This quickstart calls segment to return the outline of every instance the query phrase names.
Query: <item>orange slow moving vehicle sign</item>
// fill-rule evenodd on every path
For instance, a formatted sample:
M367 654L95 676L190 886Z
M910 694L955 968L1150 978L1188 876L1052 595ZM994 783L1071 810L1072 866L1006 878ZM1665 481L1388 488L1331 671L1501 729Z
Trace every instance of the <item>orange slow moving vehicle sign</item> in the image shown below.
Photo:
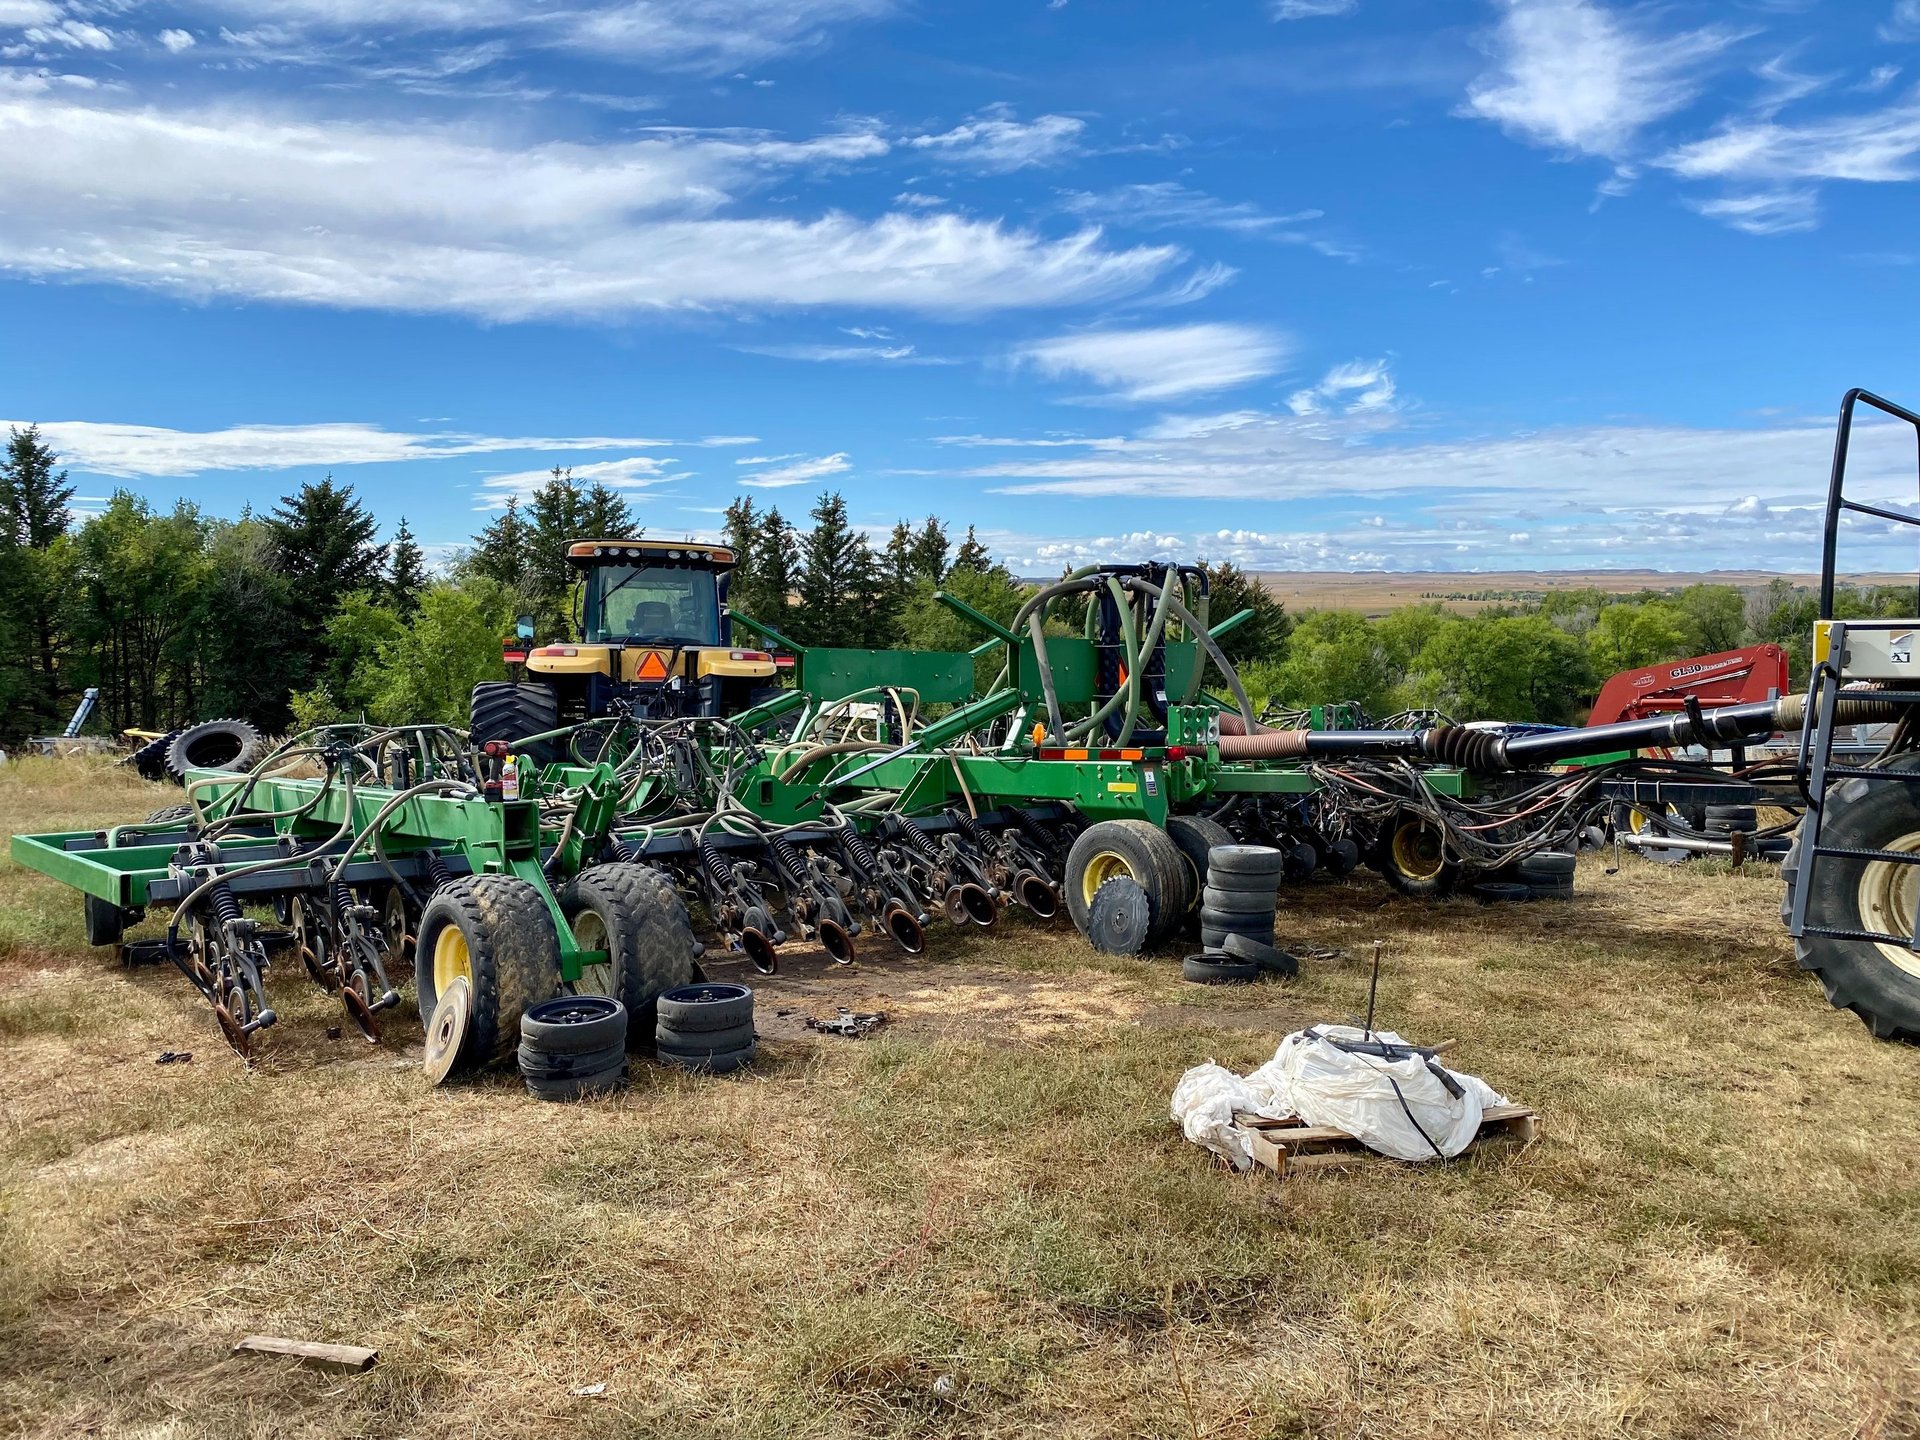
M668 669L662 653L658 651L648 651L635 673L638 681L658 681L668 679Z

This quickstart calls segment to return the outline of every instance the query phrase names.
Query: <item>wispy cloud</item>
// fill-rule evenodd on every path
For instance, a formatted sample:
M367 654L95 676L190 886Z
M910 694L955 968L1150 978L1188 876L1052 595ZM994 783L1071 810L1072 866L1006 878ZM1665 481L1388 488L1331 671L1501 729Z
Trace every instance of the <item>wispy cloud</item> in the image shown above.
M1270 0L1270 14L1275 20L1284 21L1339 16L1352 13L1358 9L1358 0Z
M1133 402L1152 402L1224 390L1272 375L1288 353L1285 340L1272 332L1249 325L1213 322L1133 330L1100 330L1064 335L1026 345L1015 352L1014 360L1050 378L1081 377L1100 386L1109 398Z
M742 479L740 483L749 488L768 489L792 487L849 471L852 467L849 457L844 451L831 455L803 460L777 468L754 473Z
M411 433L351 422L298 425L248 425L198 432L149 426L81 421L40 421L40 434L68 466L83 472L118 477L188 477L210 472L350 465L441 459L503 452L528 451L562 454L579 451L665 447L672 441L631 437L498 437L455 432ZM0 420L1 430L30 423Z
M1057 162L1077 152L1086 125L1077 118L1048 114L1026 123L1019 120L1010 106L997 103L946 132L913 136L902 142L910 148L924 151L948 162L991 172L1006 172Z
M898 363L921 365L936 365L959 363L942 357L922 355L911 344L875 345L787 344L736 347L744 352L778 358L813 362Z
M1567 153L1619 159L1628 153L1642 128L1688 107L1699 93L1701 69L1739 38L1735 31L1714 27L1664 36L1641 30L1605 7L1586 0L1501 0L1503 13L1491 46L1496 67L1468 88L1468 112L1497 123L1521 139Z
M216 113L110 109L28 95L0 101L0 268L49 278L119 282L195 298L224 296L361 308L461 313L511 321L534 316L615 316L647 311L850 304L938 313L970 313L1094 300L1144 288L1181 257L1175 246L1112 248L1092 228L1064 239L942 213L859 218L837 209L812 219L738 213L735 198L770 174L856 157L875 143L869 131L794 140L667 133L623 142L503 148L475 129L304 123L233 108Z
M1333 410L1353 414L1390 409L1395 403L1396 386L1385 360L1356 360L1333 366L1317 384L1297 390L1288 397L1289 409L1297 416L1317 415Z
M572 481L581 486L597 483L628 491L640 490L669 481L688 478L691 472L675 472L666 468L678 464L672 457L631 456L607 461L577 464L570 466ZM509 496L524 501L553 478L550 467L491 476L483 480L477 489L475 509L503 509Z

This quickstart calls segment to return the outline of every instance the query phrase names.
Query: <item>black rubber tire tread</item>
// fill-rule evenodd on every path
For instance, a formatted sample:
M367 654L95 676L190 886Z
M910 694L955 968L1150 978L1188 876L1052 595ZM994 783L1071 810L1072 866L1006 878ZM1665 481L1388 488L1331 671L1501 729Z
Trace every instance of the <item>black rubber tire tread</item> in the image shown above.
M150 813L142 823L146 825L164 825L173 826L193 819L195 814L193 806L188 803L162 807Z
M1278 877L1284 869L1284 854L1273 847L1243 844L1232 844L1219 849L1209 855L1209 868L1223 875L1266 876Z
M1250 890L1218 889L1209 885L1203 892L1201 902L1203 908L1222 913L1269 915L1275 911L1278 893L1272 889Z
M1204 904L1200 911L1200 922L1203 928L1218 930L1225 933L1262 934L1270 933L1274 929L1275 917L1271 912L1234 912L1217 910Z
M204 722L178 732L169 743L164 762L167 774L177 783L184 784L187 770L193 768L215 769L239 773L249 770L265 751L266 741L258 730L247 721L229 718ZM222 736L229 737L238 747L233 757L217 765L195 765L191 753L208 741Z
M1801 839L1800 832L1796 830L1786 854L1779 866L1784 885L1780 906L1780 916L1783 927L1791 924L1794 897L1800 866Z
M1452 893L1459 883L1462 868L1456 862L1445 861L1438 872L1431 876L1415 876L1402 871L1394 861L1392 841L1394 834L1404 821L1417 817L1402 813L1384 827L1376 853L1378 867L1389 885L1399 893L1412 898L1440 898Z
M1488 903L1525 902L1536 898L1536 887L1515 881L1487 881L1472 885L1470 892L1475 899Z
M625 1063L627 1051L623 1040L621 1044L585 1054L554 1054L536 1049L522 1043L515 1054L520 1073L525 1077L549 1079L566 1078L598 1073Z
M626 1048L629 1035L629 1014L617 999L597 995L554 996L530 1006L519 1020L521 1045L556 1056L589 1054L615 1047ZM577 1021L557 1020L538 1013L541 1009L562 1006L578 1009L581 1001L587 1002L585 1008L593 1012L611 1006L610 1012Z
M1166 832L1180 850L1189 867L1188 880L1190 890L1194 898L1189 907L1197 904L1200 890L1207 883L1210 851L1215 847L1235 844L1232 833L1217 822L1198 816L1175 815L1167 817Z
M559 727L559 696L552 686L541 682L514 683L503 680L475 684L470 701L469 742L477 749L489 741L506 741L518 753L543 766L557 759L556 743L547 740L524 748L515 742Z
M699 1057L734 1051L752 1044L757 1039L753 1024L749 1022L719 1031L685 1033L662 1027L656 1028L655 1045L656 1053Z
M623 1077L623 1066L617 1065L596 1074L556 1079L526 1078L524 1083L529 1094L540 1100L548 1102L566 1102L597 1094L610 1093L617 1089Z
M1239 935L1268 944L1274 944L1275 932L1270 929L1261 932L1241 931L1231 931L1202 925L1201 930L1201 940L1204 947L1209 950L1224 952L1225 946L1234 936Z
M1246 935L1230 934L1226 938L1222 948L1226 954L1236 960L1259 965L1264 971L1284 976L1298 975L1300 967L1297 957L1274 945Z
M1150 919L1146 947L1150 949L1171 937L1185 920L1191 901L1187 886L1187 864L1178 846L1163 829L1144 820L1125 819L1098 822L1081 833L1069 851L1063 882L1068 911L1081 935L1088 934L1088 903L1083 894L1083 876L1093 856L1109 850L1125 858L1129 872L1147 894Z
M1731 805L1709 805L1705 807L1705 828L1711 833L1741 831L1750 833L1758 828L1757 808L1751 805L1735 804Z
M119 946L124 936L125 922L124 913L118 905L90 894L83 894L83 918L86 942L92 947Z
M560 983L558 938L545 901L533 884L512 875L486 874L455 879L436 891L423 913L416 949L415 981L420 1015L431 1018L439 998L433 979L433 952L440 929L456 923L468 941L472 1002L465 1052L466 1065L479 1069L507 1061L519 1041L519 1021L527 1006L556 994Z
M1577 871L1577 857L1573 853L1561 851L1541 851L1524 857L1516 863L1515 870L1525 883L1533 884L1570 879Z
M1920 976L1899 969L1871 943L1807 935L1794 940L1796 963L1817 975L1831 1004L1855 1014L1877 1038L1920 1043ZM1850 778L1829 790L1820 835L1822 846L1880 850L1920 827L1920 787L1902 782ZM1858 886L1865 860L1823 854L1814 870L1818 881L1807 896L1806 923L1812 927L1868 929L1858 912ZM1902 755L1885 767L1903 770L1920 769L1920 755ZM1798 836L1789 857L1794 866L1790 887L1803 879Z
M1183 978L1190 982L1204 984L1242 984L1255 982L1262 972L1259 963L1202 955L1188 955L1182 962Z
M751 1064L757 1056L757 1045L749 1045L737 1050L715 1054L707 1058L676 1055L670 1052L660 1052L659 1059L662 1064L704 1074L721 1075L731 1073Z
M165 762L168 749L181 732L176 728L140 746L130 753L126 760L143 779L156 782L170 779Z
M747 986L730 985L682 985L661 995L656 1006L657 1028L683 1034L709 1033L728 1030L752 1022L754 1005L753 992ZM704 992L724 992L719 998L703 1000L695 997Z
M618 861L584 869L560 894L561 909L571 918L592 908L608 934L616 995L627 1012L627 1043L631 1049L644 1044L657 1017L656 1004L662 994L693 981L694 963L701 951L684 904L665 875L647 866Z
M1276 897L1278 889L1283 880L1281 876L1252 876L1232 873L1222 874L1210 872L1204 883L1203 889L1230 893Z

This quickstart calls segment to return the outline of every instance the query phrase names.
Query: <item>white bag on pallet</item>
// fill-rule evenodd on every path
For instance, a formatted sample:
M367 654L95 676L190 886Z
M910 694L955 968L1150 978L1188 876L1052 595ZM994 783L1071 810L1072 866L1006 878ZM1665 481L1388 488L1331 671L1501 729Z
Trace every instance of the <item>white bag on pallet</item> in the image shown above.
M1408 1044L1395 1032L1374 1030L1369 1038L1359 1027L1324 1025L1285 1036L1272 1059L1244 1078L1211 1062L1188 1071L1174 1091L1172 1112L1189 1139L1229 1159L1237 1170L1252 1165L1247 1132L1231 1122L1234 1111L1272 1118L1296 1116L1307 1125L1344 1130L1378 1153L1409 1161L1449 1158L1463 1151L1478 1132L1485 1107L1507 1102L1477 1077L1448 1070L1463 1094L1455 1097L1419 1054L1395 1061L1343 1050L1329 1041L1370 1039L1390 1045Z

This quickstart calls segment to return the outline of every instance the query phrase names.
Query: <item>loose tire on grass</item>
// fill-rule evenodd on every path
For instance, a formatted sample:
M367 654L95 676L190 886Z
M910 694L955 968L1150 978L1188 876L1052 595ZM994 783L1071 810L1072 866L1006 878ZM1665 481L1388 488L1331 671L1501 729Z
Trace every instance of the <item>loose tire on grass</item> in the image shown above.
M162 807L150 813L142 823L146 826L176 826L193 820L196 812L190 803Z
M1262 969L1257 963L1235 959L1223 955L1201 954L1187 956L1182 963L1183 978L1193 983L1210 984L1243 984L1257 981Z
M1901 945L1807 935L1794 941L1797 963L1818 976L1831 1003L1854 1013L1880 1038L1920 1042L1920 957ZM1920 866L1841 855L1822 855L1814 868L1806 906L1806 924L1823 928L1861 930L1901 936L1912 935L1920 889ZM1829 791L1820 836L1823 847L1904 852L1920 852L1920 785L1900 781L1851 778ZM1807 881L1806 864L1797 841L1790 857L1789 889ZM1920 757L1908 756L1888 768L1920 769Z
M523 754L540 766L555 761L558 752L555 743L548 740L522 746L521 740L559 728L559 698L553 687L543 683L484 682L475 686L471 694L469 740L476 748L495 740L507 742L517 754Z
M1100 821L1082 832L1069 851L1063 887L1071 917L1083 936L1089 933L1089 909L1102 884L1121 875L1130 878L1146 893L1150 917L1146 946L1151 949L1177 933L1193 900L1187 888L1187 862L1177 844L1160 828L1142 819Z
M656 1004L662 995L695 979L695 962L701 951L684 907L664 876L644 865L620 862L594 866L582 871L560 894L560 905L570 922L575 943L583 949L608 952L607 962L586 967L575 987L578 993L610 996L626 1007L629 1046L643 1045L657 1017Z
M547 1102L563 1102L581 1099L594 1094L609 1093L617 1089L624 1073L624 1064L617 1064L609 1069L586 1076L549 1079L529 1076L524 1079L527 1091L537 1099Z
M1127 875L1118 874L1103 882L1089 909L1085 935L1090 944L1104 954L1137 955L1145 948L1151 924L1151 908L1145 891Z
M744 985L709 983L676 987L661 994L657 1003L657 1026L681 1034L713 1033L751 1024L753 1016L753 991Z
M177 783L184 784L188 769L204 769L243 772L251 768L264 752L265 740L253 726L244 720L220 719L199 724L179 732L169 743L164 762L167 774Z
M705 1074L720 1075L732 1073L753 1063L757 1055L757 1045L751 1044L743 1048L714 1054L705 1058L658 1051L658 1058L662 1064Z
M1758 828L1758 817L1756 807L1749 805L1707 805L1704 814L1706 832L1710 834L1751 833Z
M1235 844L1232 834L1222 825L1205 817L1178 815L1167 817L1166 833L1179 849L1187 865L1189 890L1195 902L1207 880L1211 850Z
M1221 948L1229 956L1238 961L1257 964L1265 971L1283 976L1298 975L1299 963L1297 957L1271 944L1243 934L1229 934Z
M1378 849L1378 861L1385 879L1398 893L1416 898L1438 898L1451 893L1458 883L1461 867L1446 856L1444 836L1432 822L1416 814L1402 812L1383 831Z
M1576 856L1568 852L1542 851L1521 859L1514 868L1517 881L1527 886L1536 898L1559 899L1569 898L1573 895L1577 862Z
M142 745L128 756L125 763L132 765L141 778L157 782L169 778L166 766L166 755L174 740L182 733L178 730L172 730Z
M480 1068L509 1059L519 1039L519 1021L527 1008L556 994L560 983L558 939L544 899L533 885L515 876L487 874L456 879L436 891L423 912L416 948L415 977L419 1011L424 1017L433 1015L442 987L457 975L465 975L472 989L470 1032L463 1056L467 1068Z
M521 1046L549 1056L583 1055L616 1048L625 1048L629 1032L628 1013L620 1002L608 996L592 994L553 997L528 1007L521 1017L519 1027Z

